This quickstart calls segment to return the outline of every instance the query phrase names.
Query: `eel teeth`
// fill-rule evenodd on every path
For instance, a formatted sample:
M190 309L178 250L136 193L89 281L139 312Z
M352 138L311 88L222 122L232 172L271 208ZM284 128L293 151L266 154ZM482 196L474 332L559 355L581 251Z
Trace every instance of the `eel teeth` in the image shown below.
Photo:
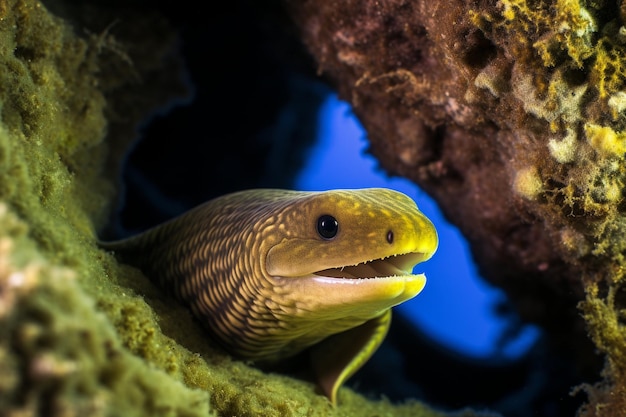
M335 268L331 268L316 272L315 275L338 278L353 279L384 278L384 277L412 275L412 268L426 257L421 253L407 253L409 254L395 255L390 257L377 259L360 263L352 266L343 266Z

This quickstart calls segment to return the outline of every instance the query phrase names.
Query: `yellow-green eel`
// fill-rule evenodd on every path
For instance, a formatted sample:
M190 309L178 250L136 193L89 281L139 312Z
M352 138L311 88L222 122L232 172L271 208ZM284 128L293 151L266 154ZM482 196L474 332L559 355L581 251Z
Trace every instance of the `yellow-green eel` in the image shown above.
M111 242L101 242L101 246L112 251L123 261L139 267L145 274L188 306L214 339L231 354L242 359L261 362L280 361L308 349L311 364L319 388L335 405L338 388L369 359L381 343L389 329L392 307L416 296L425 287L425 275L412 273L413 266L430 258L438 246L438 237L433 224L418 209L414 201L403 193L381 188L311 192L271 189L259 189L237 192L213 199L169 221L130 238Z

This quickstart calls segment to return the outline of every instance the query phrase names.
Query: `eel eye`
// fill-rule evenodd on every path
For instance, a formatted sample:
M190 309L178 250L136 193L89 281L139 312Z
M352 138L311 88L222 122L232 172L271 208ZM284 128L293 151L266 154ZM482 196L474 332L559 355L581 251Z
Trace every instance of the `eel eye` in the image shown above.
M320 236L325 239L331 239L335 237L338 231L338 222L333 216L329 215L323 215L318 218L317 223L317 230Z

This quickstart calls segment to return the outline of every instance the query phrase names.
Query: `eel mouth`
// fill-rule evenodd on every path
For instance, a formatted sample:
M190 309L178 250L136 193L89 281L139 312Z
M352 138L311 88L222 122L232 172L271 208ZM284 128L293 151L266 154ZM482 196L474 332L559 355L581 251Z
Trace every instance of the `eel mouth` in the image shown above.
M332 278L355 279L362 279L385 278L395 276L406 276L413 275L412 270L415 265L427 259L427 255L422 253L406 253L408 254L394 255L389 257L376 259L356 264L356 265L325 269L314 273L314 275Z

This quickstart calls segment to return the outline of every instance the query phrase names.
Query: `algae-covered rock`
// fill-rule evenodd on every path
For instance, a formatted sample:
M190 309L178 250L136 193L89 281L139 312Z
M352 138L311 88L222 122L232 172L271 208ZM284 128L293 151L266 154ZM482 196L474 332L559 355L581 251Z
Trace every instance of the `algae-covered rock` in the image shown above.
M125 295L106 275L102 255L94 246L94 223L103 221L113 188L101 175L104 158L106 123L103 111L105 100L98 88L96 48L92 41L75 36L71 28L49 14L39 2L10 1L3 4L0 26L0 113L2 121L0 128L0 322L0 351L1 373L0 408L2 415L136 415L167 413L205 416L209 410L209 393L188 388L134 354L124 345L111 321L97 305L104 300L122 299Z
M242 416L444 416L417 401L395 406L384 400L372 401L344 387L339 393L340 406L334 408L309 382L276 373L265 372L232 358L214 346L188 312L156 289L138 270L120 264L96 246L96 231L103 228L114 201L116 185L112 179L120 167L125 150L135 139L139 121L163 105L186 96L172 30L161 16L136 12L124 15L133 24L118 23L120 39L112 34L112 25L77 29L65 20L51 14L36 0L8 0L0 2L0 414L4 416L32 415L183 416L231 415ZM49 2L66 17L87 24L99 10ZM486 415L463 410L459 415ZM106 7L105 16L116 15Z
M390 173L411 178L437 199L446 215L467 236L483 277L506 291L522 319L541 325L553 356L570 364L568 368L587 384L572 390L572 394L588 393L588 401L580 410L580 416L624 415L626 329L623 322L624 297L625 163L626 16L623 2L593 1L452 1L412 2L401 0L383 1L310 2L287 1L303 39L318 63L318 71L331 79L343 98L350 101L368 133L372 152ZM566 386L561 398L570 397Z

